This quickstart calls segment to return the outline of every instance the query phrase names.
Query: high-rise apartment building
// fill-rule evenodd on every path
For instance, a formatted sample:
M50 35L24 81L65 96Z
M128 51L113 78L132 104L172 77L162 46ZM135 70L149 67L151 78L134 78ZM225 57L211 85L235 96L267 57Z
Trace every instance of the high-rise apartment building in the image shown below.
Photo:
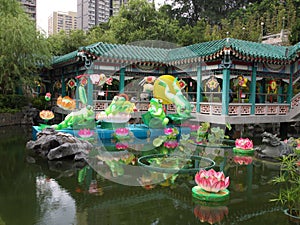
M76 16L77 14L78 13L69 11L70 12L53 12L53 14L52 15L48 17L48 35L51 35L59 33L62 30L64 30L68 35L72 29L73 30L77 29L77 25Z
M23 6L25 11L29 16L31 18L36 22L36 0L19 0Z
M81 29L86 31L99 24L99 23L103 23L108 22L110 16L111 16L118 12L122 4L126 4L128 0L77 0L77 19L78 29Z
M99 24L100 23L107 22L111 14L111 0L77 0L77 17L78 29L81 29L86 31Z
M112 15L114 15L118 14L118 13L120 9L123 4L126 5L128 1L129 0L112 0Z

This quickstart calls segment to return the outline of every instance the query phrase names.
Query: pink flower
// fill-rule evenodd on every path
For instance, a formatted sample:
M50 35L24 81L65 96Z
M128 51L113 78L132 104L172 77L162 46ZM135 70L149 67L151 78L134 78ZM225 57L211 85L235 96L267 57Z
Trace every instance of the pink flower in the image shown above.
M192 131L197 131L199 127L199 125L191 125L189 126L191 130Z
M169 140L165 142L164 141L164 146L169 149L173 149L177 147L178 146L178 142L175 140Z
M208 192L212 192L216 193L227 188L229 185L229 177L224 178L226 177L225 176L223 172L217 172L213 169L211 169L207 171L203 169L201 169L195 176L195 181L199 187Z
M124 150L128 148L129 146L130 145L126 142L117 142L116 145L116 149L120 150Z
M92 131L89 129L81 129L78 131L78 135L83 138L88 138L94 135L94 131Z
M116 135L118 136L122 136L123 137L129 135L129 129L125 128L117 128L115 131Z
M233 161L234 159L234 162L240 165L248 165L252 163L253 159L252 157L248 156L234 156Z
M164 130L164 134L167 135L171 135L173 133L173 129L171 128L165 128Z
M252 140L251 140L247 138L244 139L242 138L238 139L236 139L235 144L236 148L242 149L246 150L253 149L253 144Z

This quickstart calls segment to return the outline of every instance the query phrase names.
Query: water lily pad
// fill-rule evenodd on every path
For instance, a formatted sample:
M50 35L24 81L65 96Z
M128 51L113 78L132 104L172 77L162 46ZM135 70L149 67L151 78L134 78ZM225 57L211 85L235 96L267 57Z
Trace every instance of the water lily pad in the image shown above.
M193 197L199 199L197 200L213 202L218 202L225 201L229 199L229 190L227 189L222 190L217 193L209 192L208 192L204 190L200 187L198 186L194 186L192 189L192 193Z

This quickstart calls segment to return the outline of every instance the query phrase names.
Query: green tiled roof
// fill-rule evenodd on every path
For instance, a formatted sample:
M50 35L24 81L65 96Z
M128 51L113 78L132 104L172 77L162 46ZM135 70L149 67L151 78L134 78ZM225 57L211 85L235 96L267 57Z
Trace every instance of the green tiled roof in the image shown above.
M197 60L207 60L220 58L223 53L225 48L229 48L235 57L252 61L269 61L285 63L296 58L300 50L300 43L289 47L258 43L230 38L220 40L205 42L183 47L173 49L169 49L149 47L144 47L131 45L115 44L110 44L101 42L79 48L78 50L65 55L54 58L53 65L63 63L67 63L68 61L76 59L79 55L83 53L90 57L102 59L111 59L123 61L138 62L170 63L175 63L184 60L196 59Z
M270 60L288 60L287 56L286 55L286 51L287 47L282 46L278 46L253 42L234 39L229 39L229 46L235 51L244 56L246 56L254 58L262 58Z
M78 51L77 50L72 52L71 52L62 56L57 56L53 58L53 63L52 63L53 65L62 63L72 60L76 59L77 55L78 55Z
M94 56L105 58L109 58L133 61L163 62L165 59L167 55L169 50L160 48L143 47L130 45L114 44L110 44L99 42L99 43L80 48L79 51L83 50L89 54L96 55Z

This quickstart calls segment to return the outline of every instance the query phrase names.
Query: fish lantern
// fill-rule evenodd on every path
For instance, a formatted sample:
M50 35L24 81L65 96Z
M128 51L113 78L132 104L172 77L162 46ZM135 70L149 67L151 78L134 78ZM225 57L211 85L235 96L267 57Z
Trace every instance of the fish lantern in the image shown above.
M45 99L46 101L50 101L51 99L51 93L49 91L47 94L46 92Z

